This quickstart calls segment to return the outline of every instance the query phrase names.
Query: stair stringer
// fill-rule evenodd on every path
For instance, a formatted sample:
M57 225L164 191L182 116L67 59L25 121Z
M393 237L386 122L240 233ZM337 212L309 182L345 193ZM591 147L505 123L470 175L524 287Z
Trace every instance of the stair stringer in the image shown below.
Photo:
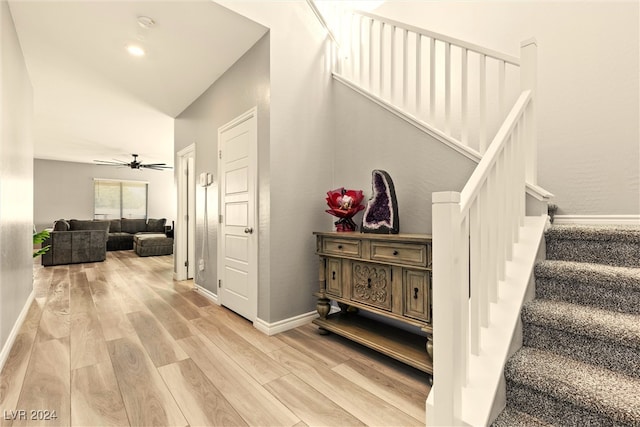
M520 314L523 305L534 298L535 294L534 268L536 261L545 258L545 247L544 232L548 224L548 217L545 215L525 217L524 226L520 228L520 241L514 247L512 260L507 262L505 280L499 282L499 297L497 303L492 304L490 322L488 327L482 330L480 354L470 359L468 384L462 390L462 424L472 426L487 426L499 415L506 405L506 382L504 376L504 366L509 357L522 347L522 325ZM426 401L427 426L435 425L429 416L433 409L433 395L431 392ZM437 377L434 377L433 389L437 387Z

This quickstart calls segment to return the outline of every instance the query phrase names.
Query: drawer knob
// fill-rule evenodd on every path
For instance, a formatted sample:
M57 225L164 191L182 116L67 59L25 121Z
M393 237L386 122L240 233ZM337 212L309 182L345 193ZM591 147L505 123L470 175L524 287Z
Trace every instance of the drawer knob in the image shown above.
M400 253L396 250L394 250L393 253L394 256L396 256Z
M338 245L338 249L342 250L343 249L343 245L339 244L341 245Z
M418 299L418 294L419 290L416 286L416 288L414 288L414 299Z

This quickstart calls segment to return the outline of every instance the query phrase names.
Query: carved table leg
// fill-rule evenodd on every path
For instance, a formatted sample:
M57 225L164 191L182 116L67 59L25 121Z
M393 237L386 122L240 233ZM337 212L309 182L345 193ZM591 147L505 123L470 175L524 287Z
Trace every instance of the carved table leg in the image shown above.
M326 320L327 316L329 313L331 308L330 301L328 298L324 297L319 297L318 299L316 308L319 315L321 319Z
M433 359L433 337L434 336L430 335L427 337L426 350L432 361Z

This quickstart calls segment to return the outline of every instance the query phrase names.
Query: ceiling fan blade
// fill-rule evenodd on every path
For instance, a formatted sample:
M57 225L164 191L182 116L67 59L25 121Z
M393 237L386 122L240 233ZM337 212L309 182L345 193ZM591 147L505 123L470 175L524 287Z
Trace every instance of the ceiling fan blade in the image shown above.
M94 160L94 162L98 164L111 165L128 165L128 163L120 161L112 161L98 160Z
M166 166L166 163L146 163L143 165L150 166Z
M168 166L154 165L148 164L144 164L139 166L141 167L139 168L144 168L148 169L159 170L172 169L172 167Z

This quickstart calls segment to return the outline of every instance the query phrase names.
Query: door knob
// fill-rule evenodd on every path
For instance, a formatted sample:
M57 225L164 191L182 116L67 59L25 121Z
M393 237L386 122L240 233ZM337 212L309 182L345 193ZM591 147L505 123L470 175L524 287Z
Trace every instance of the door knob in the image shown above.
M248 234L252 234L253 233L253 229L252 227L248 227L244 229L244 233Z

